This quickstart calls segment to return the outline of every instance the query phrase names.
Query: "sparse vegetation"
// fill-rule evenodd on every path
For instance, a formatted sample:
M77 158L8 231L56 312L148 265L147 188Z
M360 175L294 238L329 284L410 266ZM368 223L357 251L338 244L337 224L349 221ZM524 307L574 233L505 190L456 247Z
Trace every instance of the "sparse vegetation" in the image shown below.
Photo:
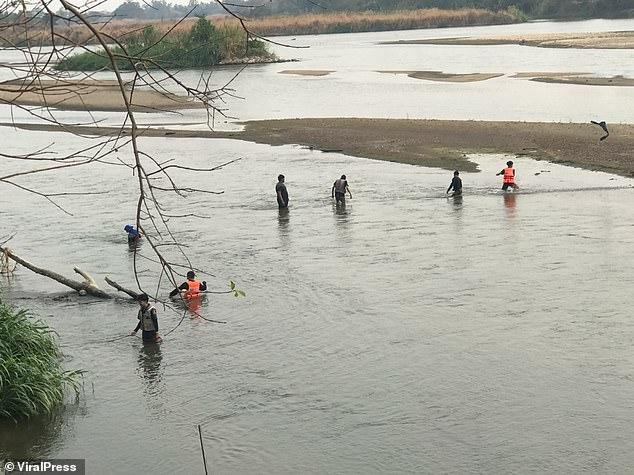
M0 301L0 419L12 419L16 420L50 413L64 401L66 389L78 390L77 378L80 372L76 371L64 371L61 364L59 349L52 330L42 322L32 317L24 310L16 311Z

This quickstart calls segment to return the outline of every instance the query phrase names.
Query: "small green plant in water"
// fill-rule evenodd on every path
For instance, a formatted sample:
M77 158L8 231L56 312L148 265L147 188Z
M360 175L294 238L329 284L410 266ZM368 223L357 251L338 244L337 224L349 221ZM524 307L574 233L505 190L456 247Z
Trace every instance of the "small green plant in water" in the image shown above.
M230 290L236 298L241 297L246 297L246 293L244 291L237 289L236 285L234 281L230 281Z
M82 371L64 371L61 364L61 355L53 331L41 321L34 318L23 310L16 311L0 301L0 419L18 419L41 415L49 414L64 401L66 390L70 388L78 394L78 377Z

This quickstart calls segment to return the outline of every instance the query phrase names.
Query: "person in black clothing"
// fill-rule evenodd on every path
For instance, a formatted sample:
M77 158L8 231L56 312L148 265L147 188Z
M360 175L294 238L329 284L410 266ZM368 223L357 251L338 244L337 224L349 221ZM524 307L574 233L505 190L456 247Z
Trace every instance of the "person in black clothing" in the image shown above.
M136 334L140 328L142 331L142 338L144 343L153 343L160 342L161 338L158 333L159 325L158 327L157 310L149 302L149 298L147 294L140 294L137 298L140 308L137 317L139 321L136 327L131 333L132 337Z
M199 282L201 281L196 280L194 271L187 271L187 281L181 284L178 288L171 291L168 297L172 298L176 296L179 292L182 292L184 298L189 299L197 297L203 292L207 290L207 285L205 281Z
M279 208L287 208L289 203L289 199L288 194L286 187L284 183L285 179L284 175L280 174L278 177L278 182L275 189L276 191L277 200Z
M459 176L459 171L455 170L454 173L453 179L446 192L448 194L453 188L453 195L451 196L461 195L462 193L462 182Z

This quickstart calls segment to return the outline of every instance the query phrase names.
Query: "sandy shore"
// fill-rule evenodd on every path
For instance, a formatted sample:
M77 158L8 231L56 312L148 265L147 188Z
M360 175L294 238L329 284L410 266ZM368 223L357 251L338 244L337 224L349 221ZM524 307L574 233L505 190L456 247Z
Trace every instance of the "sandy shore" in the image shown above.
M468 161L465 153L505 153L620 174L626 176L634 176L634 125L609 125L611 134L607 140L599 142L602 131L592 124L505 122L426 120L402 120L341 118L337 119L299 119L256 121L246 123L244 132L228 132L154 128L143 131L144 136L183 138L193 137L208 138L229 138L273 145L298 144L316 150L339 151L347 155L419 165L476 172L476 164ZM119 128L91 127L68 127L64 130L49 124L15 124L20 128L28 130L64 131L97 135L113 135L119 133ZM12 126L9 122L1 126Z
M317 76L315 77L323 76L327 76L335 71L329 70L284 70L279 72L279 74L299 75L306 76Z
M405 74L412 78L424 80L444 82L457 82L461 83L466 82L473 82L482 81L497 77L503 76L503 73L468 73L464 74L450 73L446 73L439 71L376 71L385 74Z
M125 111L125 104L118 85L115 81L92 81L84 80L80 82L47 80L29 84L15 81L0 83L0 102L11 103L28 106L50 107L67 110ZM192 102L189 98L149 90L135 89L132 99L133 110L143 112L152 112L170 110L202 108L201 103Z
M505 45L512 44L539 47L566 48L599 49L634 49L634 31L623 31L621 32L581 33L561 33L545 34L484 37L461 37L394 41L379 43L383 45L404 44L451 45Z
M550 76L542 77L536 77L529 79L533 81L548 83L569 84L580 85L603 86L607 86L630 87L634 86L634 78L629 78L621 76L603 77L594 77L587 76L587 77L576 75L570 75L572 76L549 77Z

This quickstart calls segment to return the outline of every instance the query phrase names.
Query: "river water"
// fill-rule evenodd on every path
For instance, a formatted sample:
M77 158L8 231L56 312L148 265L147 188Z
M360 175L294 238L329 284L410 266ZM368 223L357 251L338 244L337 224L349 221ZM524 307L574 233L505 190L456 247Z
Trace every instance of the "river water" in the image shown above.
M144 347L137 338L119 338L135 327L136 306L126 302L104 302L68 294L62 286L22 269L1 288L11 303L32 309L58 332L67 367L85 369L82 394L51 420L0 425L0 456L87 458L88 473L203 473L196 425L201 424L208 464L213 473L546 472L627 473L634 463L632 345L634 330L627 304L633 282L631 206L634 180L515 157L521 191L502 195L498 173L509 156L472 156L481 172L462 174L466 192L462 200L444 196L452 172L315 152L294 146L272 147L232 140L142 139L143 150L167 158L178 158L193 167L243 159L211 174L176 175L188 185L226 191L221 195L189 197L186 207L210 218L180 220L175 228L196 265L210 272L202 276L214 290L224 290L231 278L248 294L244 299L211 294L203 304L201 315L227 324L186 317L159 306L161 333L170 333L159 347ZM1 231L19 231L12 244L15 251L40 265L71 275L73 265L90 272L100 282L106 275L132 287L132 256L121 228L131 220L136 200L134 178L122 168L97 165L60 174L32 176L27 183L42 189L107 191L111 193L61 200L71 217L28 194L9 189L0 196ZM59 151L80 148L86 141L66 134L16 131L3 128L3 153L20 152L53 143ZM344 208L333 206L329 187L342 172L348 175L353 196ZM278 172L286 175L292 205L286 214L278 211L273 190ZM627 102L628 88L617 89L613 115L630 120L618 102ZM156 284L152 265L141 264L143 283ZM316 78L286 77L285 81L317 82ZM329 115L329 101L314 115ZM560 112L577 115L576 104Z

